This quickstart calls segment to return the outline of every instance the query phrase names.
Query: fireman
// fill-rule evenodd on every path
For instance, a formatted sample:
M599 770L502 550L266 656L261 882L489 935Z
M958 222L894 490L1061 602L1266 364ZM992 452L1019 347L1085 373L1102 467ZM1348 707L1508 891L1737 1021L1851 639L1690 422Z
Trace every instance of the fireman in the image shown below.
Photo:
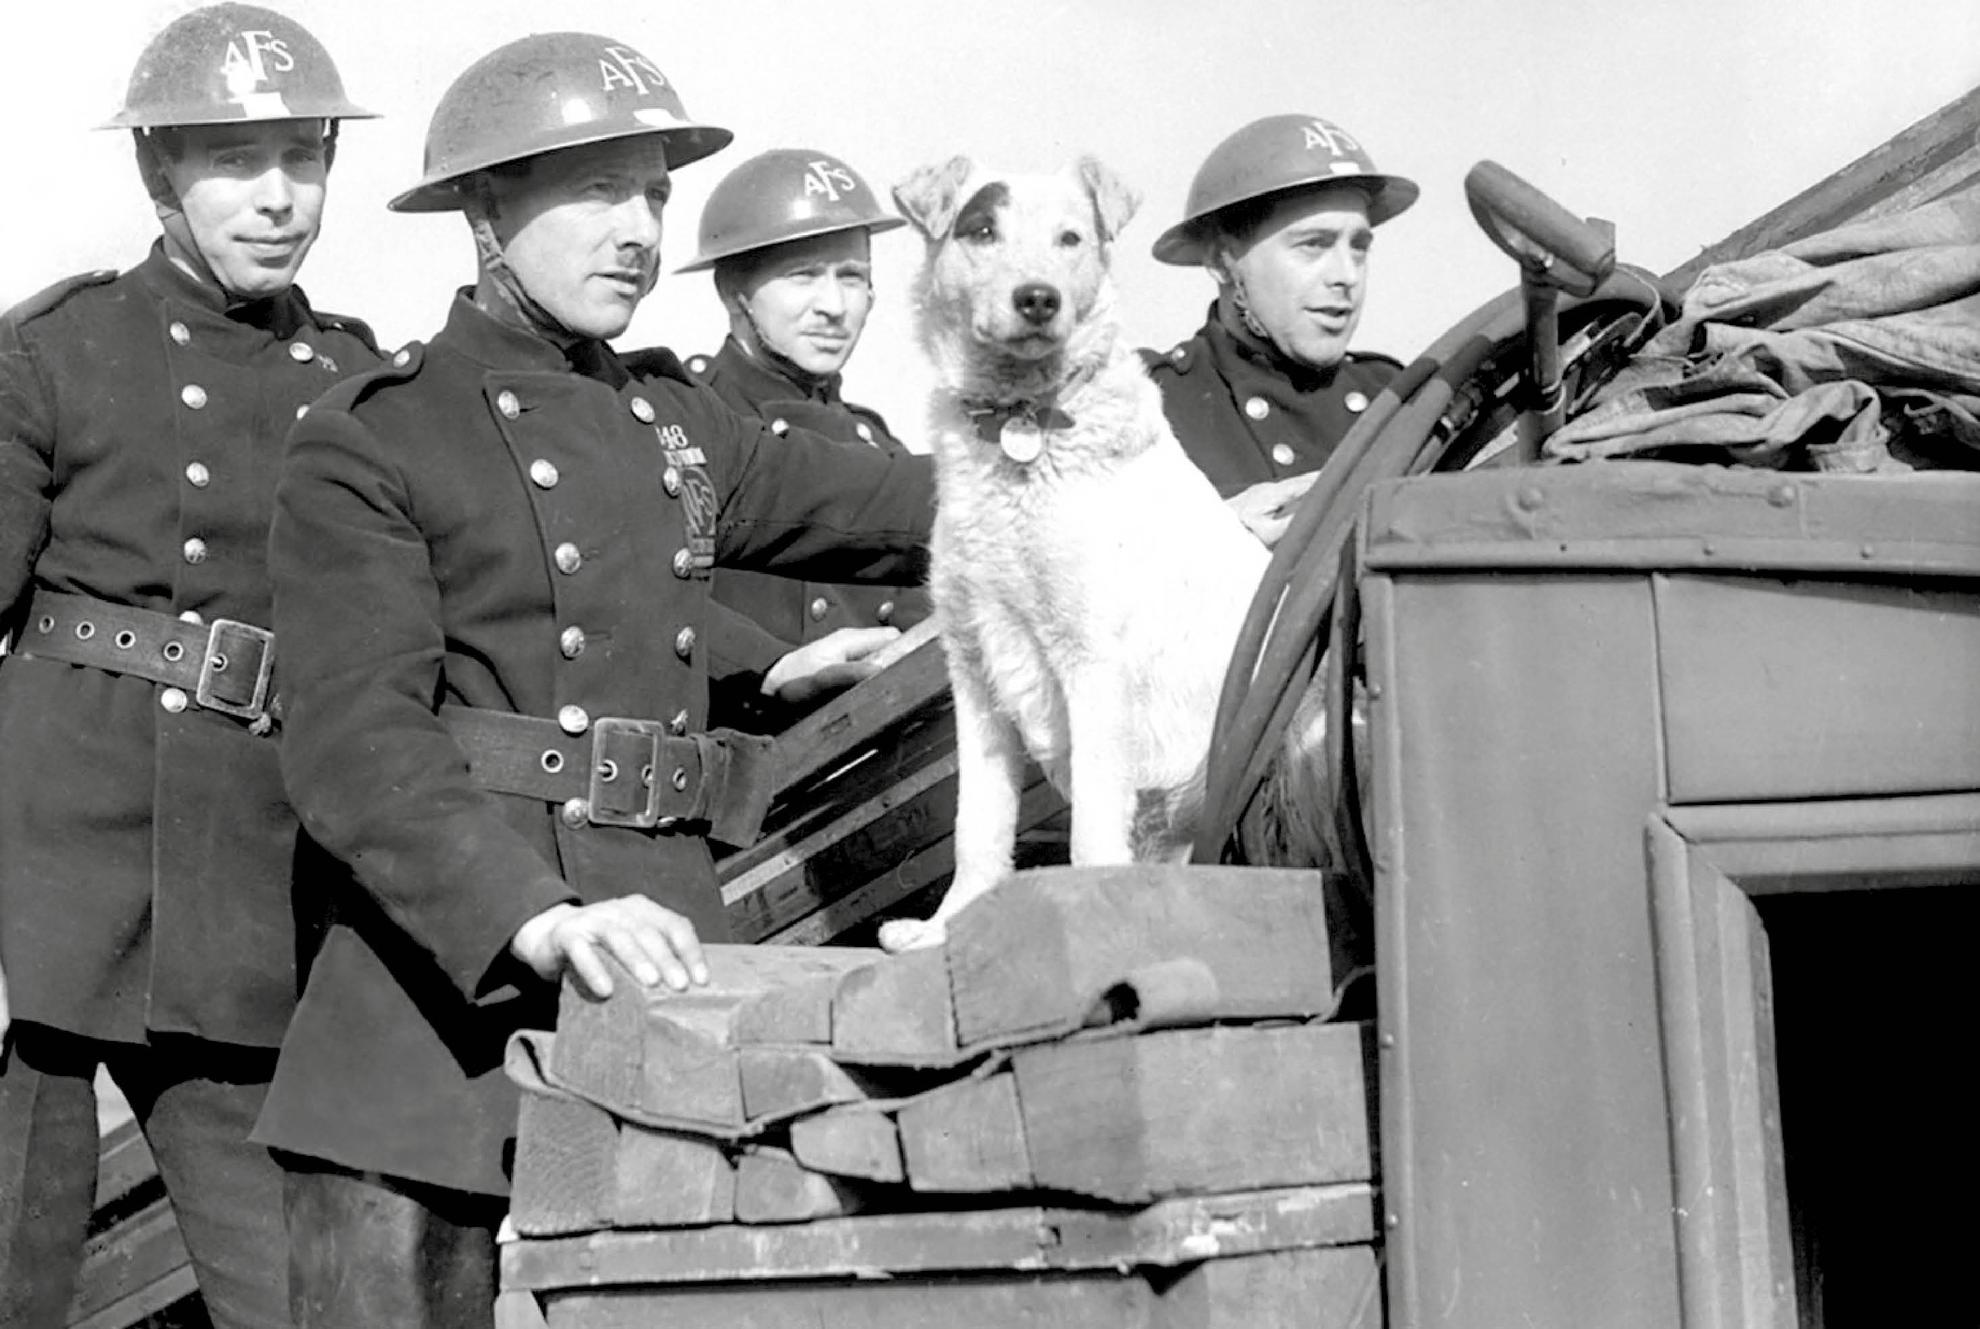
M318 231L340 121L369 114L352 104L325 48L296 22L255 5L218 4L180 16L145 46L111 127L128 129L163 235L135 268L71 277L0 319L0 619L15 628L15 651L0 659L0 1169L0 1326L65 1324L93 1201L98 1148L93 1075L103 1065L128 1099L158 1165L210 1316L217 1326L288 1325L281 1172L250 1136L297 987L289 881L295 829L277 768L266 544L283 435L315 397L379 359L364 324L313 310L294 281Z
M660 67L630 44L566 31L521 38L484 56L449 85L429 123L424 179L392 202L397 211L464 213L480 258L477 285L453 298L441 331L319 402L291 431L269 544L285 675L284 774L304 827L295 889L317 945L256 1135L284 1162L298 1321L311 1329L489 1325L520 1093L502 1070L509 1035L554 1024L561 977L605 995L609 953L645 985L707 981L700 941L729 935L706 836L746 844L769 796L768 740L706 729L704 620L710 574L719 562L829 580L899 582L924 573L934 484L926 459L845 446L733 413L663 348L622 355L610 347L653 286L671 174L727 145L730 132L692 120Z
M816 150L777 149L744 161L715 186L701 214L698 253L680 272L712 269L715 288L729 318L730 334L716 355L690 357L687 368L739 412L759 416L780 436L796 425L829 436L852 448L908 453L876 411L846 401L841 394L841 373L858 344L873 302L871 236L905 224L882 207L863 178L841 159ZM799 581L756 572L723 569L714 576L710 625L711 721L763 733L781 729L830 692L872 673L872 653L929 613L927 592L917 587L863 587Z
M1242 127L1213 149L1192 180L1183 219L1156 239L1152 253L1162 263L1206 268L1219 289L1202 329L1164 354L1145 353L1171 424L1184 448L1257 534L1271 542L1284 530L1293 503L1373 398L1402 368L1393 358L1348 350L1363 310L1373 229L1410 207L1420 192L1411 180L1381 173L1360 141L1339 126L1311 115L1269 115Z

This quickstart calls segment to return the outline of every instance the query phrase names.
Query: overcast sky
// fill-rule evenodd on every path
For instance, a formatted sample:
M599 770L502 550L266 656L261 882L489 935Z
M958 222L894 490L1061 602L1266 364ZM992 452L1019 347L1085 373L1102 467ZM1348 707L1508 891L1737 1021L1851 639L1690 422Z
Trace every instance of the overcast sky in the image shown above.
M383 201L417 179L425 124L442 90L471 60L528 31L588 29L635 45L671 76L695 117L736 130L734 147L682 172L666 220L666 268L690 258L702 198L727 167L771 146L819 147L846 158L882 192L914 166L962 153L1011 170L1050 169L1084 152L1107 160L1146 200L1116 255L1125 330L1137 343L1166 347L1196 328L1212 288L1205 274L1154 264L1147 247L1181 212L1190 177L1210 147L1248 119L1289 110L1326 116L1361 137L1383 169L1418 179L1423 201L1379 232L1360 346L1407 357L1480 301L1513 283L1512 265L1477 232L1462 201L1461 176L1480 157L1501 161L1579 212L1613 219L1622 258L1663 271L1980 83L1980 0L1020 0L956 4L911 0L719 0L273 0L330 46L353 98L387 118L349 126L333 178L325 233L302 275L316 305L368 318L388 346L434 331L453 287L472 279L471 243L457 218L390 215ZM178 0L0 1L0 161L7 167L0 303L10 303L73 271L138 262L156 229L122 134L92 132L117 107L133 61L151 33L191 5ZM904 436L917 432L925 383L902 300L921 244L908 229L876 241L879 304L848 374L848 395L881 408ZM707 275L664 278L628 333L628 343L711 350L725 329Z

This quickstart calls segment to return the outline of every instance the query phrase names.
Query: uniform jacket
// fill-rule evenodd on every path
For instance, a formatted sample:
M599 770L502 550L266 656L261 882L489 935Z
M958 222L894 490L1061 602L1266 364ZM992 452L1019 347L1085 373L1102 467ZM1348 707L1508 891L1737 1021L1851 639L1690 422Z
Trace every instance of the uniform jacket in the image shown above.
M297 993L289 882L295 825L283 795L274 746L232 717L194 707L166 711L166 689L143 679L17 653L0 658L0 952L15 1016L104 1039L137 1041L150 1029L273 1048ZM0 319L0 612L16 629L37 587L164 612L268 625L271 611L265 552L283 435L308 403L341 379L379 362L363 324L313 312L299 291L227 309L221 292L174 267L159 247L135 270L73 278Z
M1182 446L1226 498L1251 485L1318 470L1382 388L1402 370L1400 364L1387 356L1353 353L1332 370L1314 371L1290 365L1273 351L1250 338L1234 334L1218 319L1214 303L1205 324L1195 335L1164 354L1143 351L1151 376L1162 393L1165 413Z
M722 569L714 576L710 625L711 720L758 733L779 730L803 712L762 697L759 686L765 673L786 653L843 627L911 626L929 616L928 591L918 586L858 586L800 580L737 569ZM878 412L842 400L838 377L812 388L753 358L731 337L714 357L690 357L688 370L738 412L759 417L780 437L794 427L810 430L852 447L906 455L910 449L893 437Z
M928 464L795 435L783 439L729 410L664 350L621 358L597 342L572 353L492 318L461 297L439 336L325 398L293 431L270 543L277 632L284 635L283 773L307 834L298 858L298 908L322 937L256 1136L262 1142L349 1167L498 1195L518 1098L499 1068L509 1033L553 1024L555 991L507 955L507 944L524 921L557 903L643 892L689 917L708 941L727 936L712 859L700 834L565 824L552 803L474 787L460 746L435 714L444 702L534 715L663 719L678 734L704 727L706 649L699 639L715 562L847 580L921 576L934 499Z

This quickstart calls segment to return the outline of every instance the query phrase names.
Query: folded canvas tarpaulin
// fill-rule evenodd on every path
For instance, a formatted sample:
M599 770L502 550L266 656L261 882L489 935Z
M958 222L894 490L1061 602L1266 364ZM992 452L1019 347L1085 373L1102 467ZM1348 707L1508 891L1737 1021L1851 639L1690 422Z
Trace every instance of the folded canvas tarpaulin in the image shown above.
M1680 316L1602 389L1593 406L1547 440L1547 455L1567 460L1650 455L1771 467L1867 474L1950 467L1980 470L1980 190L1972 190L1911 211L1811 236L1777 249L1706 269L1684 297Z

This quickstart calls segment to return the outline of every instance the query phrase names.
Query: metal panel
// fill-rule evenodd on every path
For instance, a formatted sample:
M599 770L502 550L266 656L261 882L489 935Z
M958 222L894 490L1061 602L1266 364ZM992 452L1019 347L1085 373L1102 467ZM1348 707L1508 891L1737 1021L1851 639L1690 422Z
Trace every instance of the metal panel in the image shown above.
M1659 800L1661 762L1651 596L1645 577L1374 575L1365 586L1375 759L1383 1184L1388 1205L1391 1312L1396 1325L1664 1328L1679 1322L1669 1149L1642 827Z
M1675 576L1655 579L1659 656L1668 710L1666 726L1671 800L1676 803L1715 803L1980 790L1980 597L1970 592L1819 582L1785 584L1757 577Z

